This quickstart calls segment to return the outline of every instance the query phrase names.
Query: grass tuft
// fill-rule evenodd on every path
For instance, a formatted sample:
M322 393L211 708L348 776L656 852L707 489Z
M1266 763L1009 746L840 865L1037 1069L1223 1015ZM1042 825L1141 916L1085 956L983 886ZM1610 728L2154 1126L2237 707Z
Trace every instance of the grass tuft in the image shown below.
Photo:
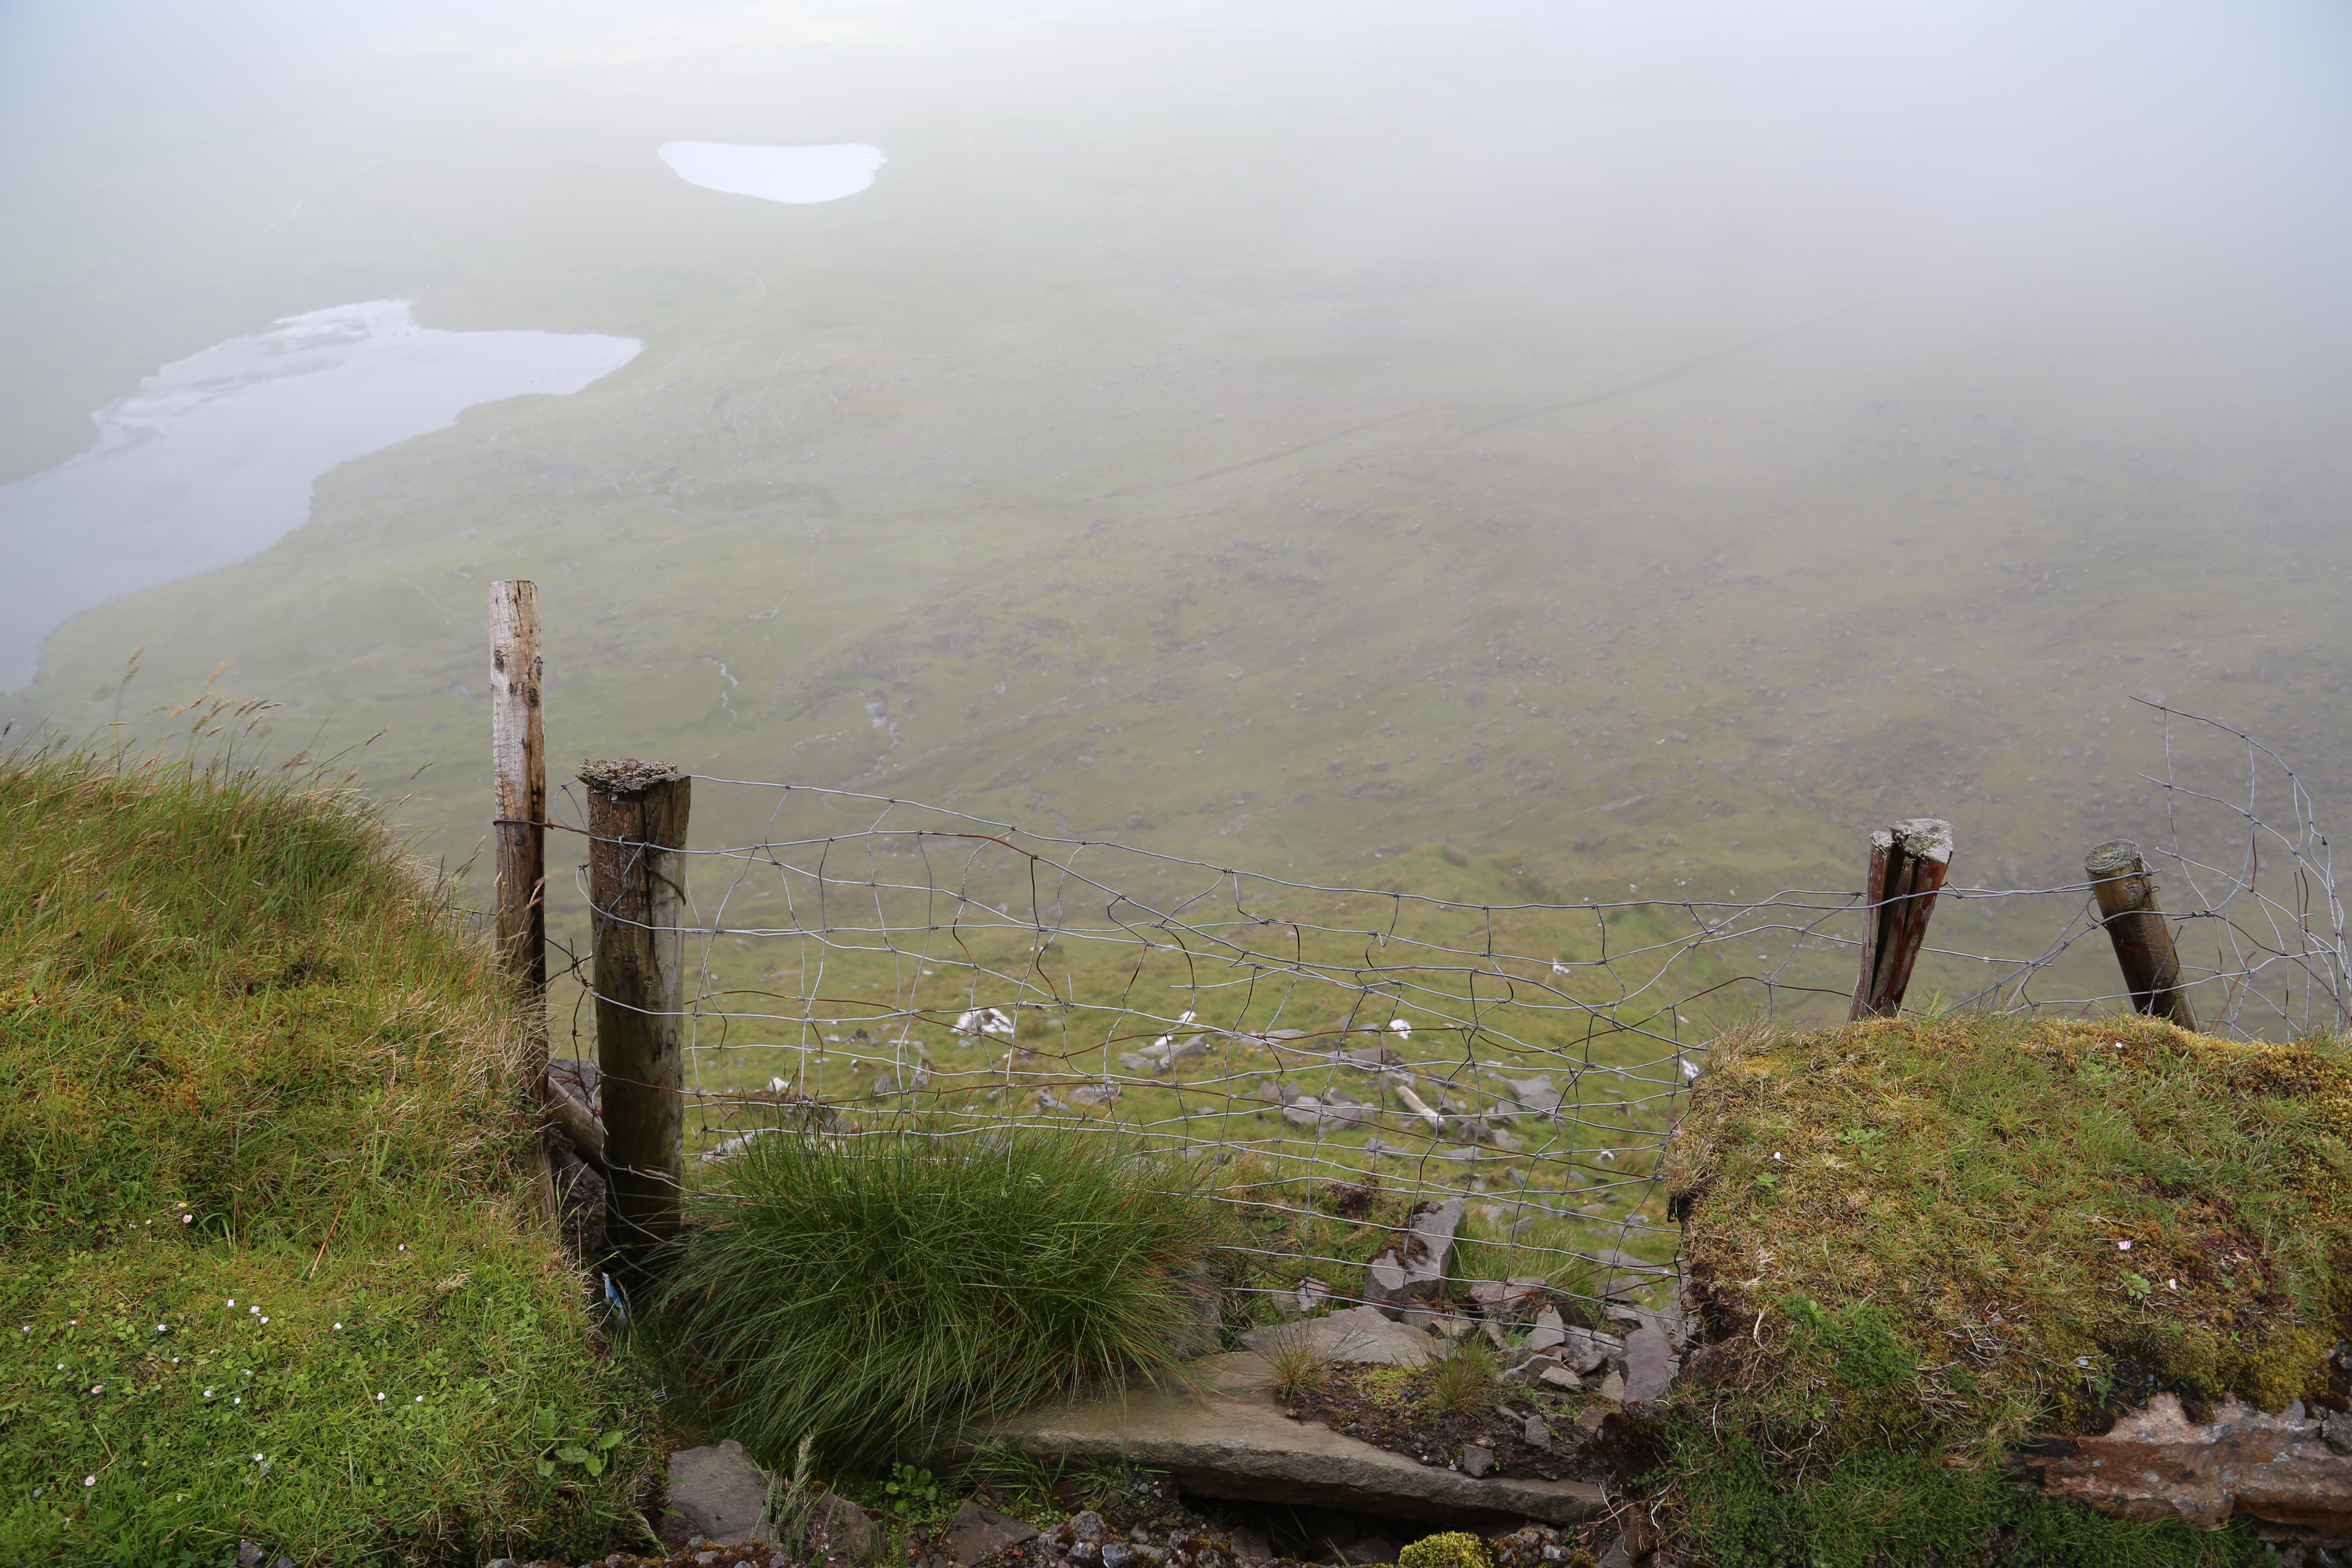
M765 1137L734 1166L731 1189L700 1196L646 1328L688 1394L725 1417L745 1447L772 1465L807 1435L834 1464L874 1465L908 1436L1003 1414L1095 1380L1171 1375L1203 1337L1202 1271L1223 1225L1215 1207L1179 1168L1129 1158L1115 1142L1070 1131L1026 1131L974 1143L907 1130L841 1141L802 1136Z

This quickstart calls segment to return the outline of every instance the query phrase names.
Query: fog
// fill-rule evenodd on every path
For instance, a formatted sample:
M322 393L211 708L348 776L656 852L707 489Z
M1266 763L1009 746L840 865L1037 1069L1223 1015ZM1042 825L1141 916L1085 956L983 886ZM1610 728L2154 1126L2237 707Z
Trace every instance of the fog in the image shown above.
M2327 635L2344 610L2347 379L2352 334L2352 18L2339 5L824 5L9 6L0 11L5 387L0 483L29 481L91 447L92 421L165 366L303 313L405 300L425 329L639 339L644 354L583 391L474 406L445 434L342 449L294 532L221 531L170 585L80 615L9 710L75 726L119 706L111 673L142 643L153 701L209 671L327 726L395 721L398 763L445 768L409 810L461 846L478 812L479 584L509 574L545 579L559 709L590 739L795 776L983 791L1073 823L1174 822L1169 736L1125 754L1084 734L1167 719L1243 804L1186 805L1171 845L1235 831L1261 849L1344 859L1356 845L1449 830L1620 879L1662 841L1534 825L1583 797L1701 801L1636 774L1712 700L1728 729L1810 700L1718 771L1843 828L1871 811L1982 802L2004 857L2062 865L2133 759L2062 767L2034 738L2152 689L2222 702L2329 772L2316 717L2345 673ZM1553 794L1541 807L1435 771L1486 750L1470 714L1410 711L1385 806L1308 798L1249 721L1325 704L1335 728L1291 742L1339 778L1357 742L1336 717L1368 682L1460 688L1474 662L1547 672L1557 736L1515 742ZM41 532L80 523L10 509L12 637L28 644L88 606ZM1237 541L1318 587L1315 614L1200 585ZM203 531L201 496L184 517L150 489L121 503L147 530ZM1972 692L1926 606L1967 599ZM1033 729L978 742L1035 679ZM1654 628L1696 583L1684 633ZM1075 581L1081 610L1027 597ZM2064 692L2029 672L2080 665Z

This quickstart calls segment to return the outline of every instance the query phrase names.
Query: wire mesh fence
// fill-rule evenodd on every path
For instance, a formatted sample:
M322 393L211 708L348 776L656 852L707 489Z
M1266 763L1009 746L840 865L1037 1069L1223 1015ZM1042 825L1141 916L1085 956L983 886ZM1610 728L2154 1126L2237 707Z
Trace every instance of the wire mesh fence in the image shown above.
M904 799L760 781L696 778L695 815L757 830L686 850L685 918L662 935L683 945L687 1181L723 1191L730 1162L761 1138L906 1131L978 1142L1013 1128L1059 1128L1207 1170L1242 1222L1227 1283L1271 1312L1363 1298L1366 1267L1425 1205L1461 1199L1455 1279L1541 1281L1557 1293L1633 1313L1662 1304L1676 1247L1661 1183L1664 1148L1713 1039L1748 1017L1800 1028L1845 1020L1868 902L1859 889L1785 889L1753 900L1566 901L1505 867L1435 844L1390 861L1379 886L1328 886L1110 843L1053 837ZM2342 904L2308 792L2279 756L2230 726L2157 708L2164 756L2143 851L2171 900L2184 987L2204 1028L2273 1038L2352 1023ZM1967 886L1964 872L1940 894L1906 1012L2076 1016L2129 1008L2088 881L2021 889ZM577 953L569 972L572 1051L587 1056L588 969Z

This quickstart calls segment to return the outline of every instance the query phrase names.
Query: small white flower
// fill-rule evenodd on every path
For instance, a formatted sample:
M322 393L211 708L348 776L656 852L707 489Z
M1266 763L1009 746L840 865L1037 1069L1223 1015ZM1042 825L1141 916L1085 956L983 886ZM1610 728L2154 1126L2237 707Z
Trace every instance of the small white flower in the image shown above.
M103 1393L103 1384L99 1385L92 1385L90 1392L94 1394Z
M404 1252L405 1251L405 1244L399 1244L397 1250Z
M207 1387L203 1394L203 1397L208 1399L214 1397L215 1394L215 1389Z
M254 1454L253 1458L256 1462L263 1462L266 1457L261 1453L257 1452Z
M155 1331L159 1332L163 1332L166 1331L166 1324L159 1322L155 1327Z
M180 1216L182 1224L188 1224L193 1222L193 1215L188 1214L184 1214Z
M83 1483L86 1488L95 1487L96 1478L94 1475L86 1476Z
M415 1397L415 1402L419 1403L423 1402L424 1395L420 1394Z
M2167 1282L2168 1289L2178 1291L2179 1287L2177 1279L2168 1279Z
M248 1306L248 1312L252 1315L258 1315L259 1310L257 1304Z
M233 1404L241 1405L242 1401L241 1396L233 1396Z
M386 1396L383 1392L378 1392L374 1396L375 1402L383 1402Z
M226 1306L233 1309L236 1302L234 1298L226 1300Z
M66 1363L60 1363L57 1364L57 1370L66 1370Z
M335 1331L340 1331L343 1325L339 1321L335 1321L332 1326Z
M1781 1152L1776 1151L1771 1154L1771 1159L1776 1162L1781 1161L1783 1157Z
M267 1315L260 1318L260 1322L266 1325L271 1321Z
M2124 1251L2130 1251L2134 1243L2128 1239L2123 1239L2116 1243L2118 1249Z

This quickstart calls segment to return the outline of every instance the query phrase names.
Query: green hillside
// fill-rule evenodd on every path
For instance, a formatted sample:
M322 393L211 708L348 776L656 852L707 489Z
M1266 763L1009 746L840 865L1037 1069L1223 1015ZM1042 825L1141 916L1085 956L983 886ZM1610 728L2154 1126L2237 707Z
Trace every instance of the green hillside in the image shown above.
M529 1197L514 1074L520 1040L489 955L389 846L373 811L341 791L212 768L21 753L0 764L0 1273L8 1350L0 1360L0 1560L61 1564L218 1563L249 1539L304 1561L418 1563L600 1547L615 1535L658 1470L646 1388L604 1352L585 1292ZM598 1477L562 1463L539 1475L544 1409L567 1442L610 1433Z

